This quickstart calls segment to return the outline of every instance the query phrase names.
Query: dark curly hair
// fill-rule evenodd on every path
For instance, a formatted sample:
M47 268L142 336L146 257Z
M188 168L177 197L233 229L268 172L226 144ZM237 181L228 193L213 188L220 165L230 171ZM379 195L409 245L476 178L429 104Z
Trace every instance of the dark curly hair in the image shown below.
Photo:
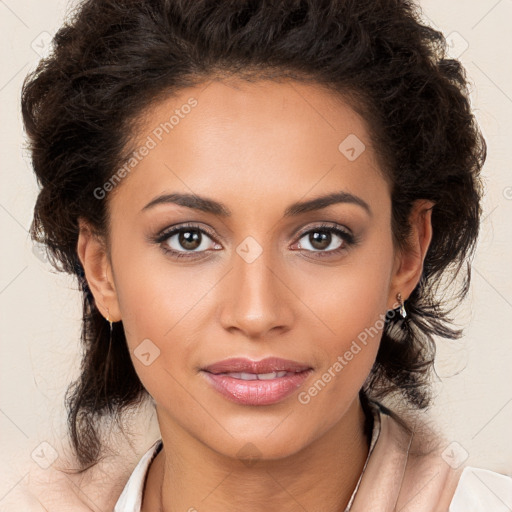
M262 0L85 0L76 7L54 37L52 51L25 80L22 92L22 112L34 169L41 189L36 203L31 231L33 239L46 245L51 263L59 270L76 275L83 296L82 355L81 375L66 391L70 440L82 468L96 464L102 452L97 420L120 417L123 411L149 397L132 365L121 322L114 324L112 341L109 345L109 328L89 292L77 254L78 217L86 219L98 233L108 236L108 200L98 201L93 190L107 182L132 149L137 123L148 107L186 87L231 77L252 81L292 79L324 86L348 102L366 121L383 171L392 188L392 231L396 248L407 244L409 229L408 219L414 200L427 199L435 203L432 212L433 235L420 281L407 301L407 321L401 322L398 315L388 315L376 361L361 391L374 400L397 394L410 409L425 409L431 404L430 377L435 354L435 336L455 340L462 332L454 327L450 315L467 292L470 278L470 263L479 229L482 188L479 174L486 157L486 144L471 112L466 74L460 62L447 56L444 34L422 23L419 8L410 0L284 0L277 2Z

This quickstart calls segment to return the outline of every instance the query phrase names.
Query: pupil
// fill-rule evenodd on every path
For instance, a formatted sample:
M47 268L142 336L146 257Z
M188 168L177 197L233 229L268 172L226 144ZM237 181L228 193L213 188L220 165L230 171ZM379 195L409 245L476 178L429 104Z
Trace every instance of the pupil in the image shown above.
M310 234L310 238L312 234L312 241L311 239L312 246L318 249L326 249L330 245L331 239L331 233L327 232L314 232Z
M195 249L200 246L201 238L201 233L197 231L187 231L179 233L179 242L182 247L190 250Z

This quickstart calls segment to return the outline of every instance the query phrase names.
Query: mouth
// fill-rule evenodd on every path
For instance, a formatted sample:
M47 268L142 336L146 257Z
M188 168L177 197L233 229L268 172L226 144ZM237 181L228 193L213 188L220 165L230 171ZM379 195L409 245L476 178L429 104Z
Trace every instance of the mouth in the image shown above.
M301 372L276 371L278 372L263 373L253 374L255 373L239 372L228 372L213 374L216 375L222 375L231 377L231 378L248 381L255 380L271 380L276 378L280 378L294 375Z
M218 362L203 368L201 372L216 391L229 400L242 405L268 405L277 403L285 399L300 387L313 371L312 366L294 361L272 357L257 361L244 358L234 358Z
M234 374L243 374L262 375L264 380L266 375L285 372L290 373L296 373L311 369L310 365L290 360L274 357L268 357L264 359L256 361L246 358L232 358L220 361L203 368L204 371L215 374L227 373ZM267 378L276 378L274 376Z

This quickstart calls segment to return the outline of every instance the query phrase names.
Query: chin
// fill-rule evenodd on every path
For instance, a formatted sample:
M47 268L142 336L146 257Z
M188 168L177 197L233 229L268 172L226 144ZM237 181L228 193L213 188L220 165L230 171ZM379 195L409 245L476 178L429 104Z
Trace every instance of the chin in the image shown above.
M277 460L284 459L293 455L303 449L309 444L305 435L289 429L284 429L278 433L277 429L273 432L269 434L271 430L266 430L259 432L255 432L251 435L238 436L214 440L210 439L206 444L213 450L222 455L234 459L238 459L248 466L252 466L258 462Z

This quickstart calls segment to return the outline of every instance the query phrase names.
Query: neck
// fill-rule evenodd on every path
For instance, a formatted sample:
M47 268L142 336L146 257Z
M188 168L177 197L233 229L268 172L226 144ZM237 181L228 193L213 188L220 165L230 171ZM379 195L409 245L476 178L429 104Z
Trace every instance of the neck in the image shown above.
M142 512L158 510L162 512L195 511L206 509L210 512L233 512L242 509L248 512L267 511L321 510L325 512L340 512L345 510L362 471L369 451L369 440L365 434L366 418L358 397L351 405L341 420L330 430L297 453L277 460L259 460L251 464L242 464L237 460L220 455L199 442L184 442L182 430L161 430L164 445L150 467L144 493Z

